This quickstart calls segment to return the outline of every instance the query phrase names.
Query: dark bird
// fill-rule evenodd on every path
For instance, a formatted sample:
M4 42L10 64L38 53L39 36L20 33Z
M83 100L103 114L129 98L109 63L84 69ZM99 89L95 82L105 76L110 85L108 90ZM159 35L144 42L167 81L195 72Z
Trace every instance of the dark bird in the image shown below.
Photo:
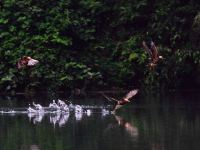
M20 69L28 67L37 65L39 62L38 60L34 59L29 56L23 56L18 60L17 64L17 68Z
M151 70L154 69L160 59L164 59L163 58L160 54L159 56L158 50L153 41L151 41L148 43L147 44L144 40L142 43L143 47L149 55L150 57L150 61L149 66Z
M114 101L115 103L114 110L113 108L113 113L115 113L115 111L123 106L128 103L129 103L131 98L137 94L139 90L138 89L132 90L127 93L124 97L118 100L114 98L106 96L103 92L102 94L106 99L110 101Z

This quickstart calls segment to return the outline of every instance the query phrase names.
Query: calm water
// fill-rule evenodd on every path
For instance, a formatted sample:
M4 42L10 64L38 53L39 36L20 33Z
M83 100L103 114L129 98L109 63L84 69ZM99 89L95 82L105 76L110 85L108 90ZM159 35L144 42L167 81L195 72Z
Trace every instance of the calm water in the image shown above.
M46 114L42 116L33 116L26 114L0 114L0 150L80 150L161 150L199 150L200 144L200 94L197 92L178 92L180 93L156 94L151 94L151 96L147 96L143 94L139 94L132 103L123 108L114 115L110 113L103 115L101 111L101 107L104 106L109 109L111 108L106 105L110 104L100 96L80 97L73 102L98 107L93 109L91 115L84 114L81 116L77 116L73 113L66 115ZM54 98L65 98L65 96L60 97L55 95L43 96L44 95L34 96L27 96L21 95L16 97L1 96L0 101L0 108L5 108L10 109L27 107L30 102L34 101L46 105Z

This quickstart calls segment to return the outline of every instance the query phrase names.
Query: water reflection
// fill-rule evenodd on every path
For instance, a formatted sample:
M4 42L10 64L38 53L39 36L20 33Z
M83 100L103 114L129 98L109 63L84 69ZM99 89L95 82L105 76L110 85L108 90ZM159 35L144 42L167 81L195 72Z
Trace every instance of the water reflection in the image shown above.
M128 134L129 134L131 138L137 139L139 135L139 133L138 128L133 124L135 123L131 123L127 121L123 118L121 116L115 115L115 119L116 119L119 126L124 128Z
M50 114L49 119L50 123L53 123L54 127L57 123L59 126L60 127L61 127L66 124L69 118L69 113L57 113L55 114Z
M130 118L126 116L128 114L114 114L113 116L114 120L107 124L106 129L105 127L102 133L103 133L103 137L100 149L107 149L105 150L112 149L117 149L124 150L132 149L136 149L138 146L139 141L140 131L138 127L135 123L135 121ZM133 117L135 116L130 116Z
M75 117L76 121L81 121L82 117L83 117L83 113L75 112Z
M22 145L20 149L21 150L40 150L39 145L34 144L32 145Z
M102 117L107 116L105 115L109 115L110 111L103 108L101 109L102 115Z
M148 97L143 97L138 101L141 103L133 103L118 112L114 115L110 113L110 110L104 107L94 105L89 108L86 104L82 112L72 109L68 112L56 111L44 111L44 113L22 113L23 110L15 110L14 108L15 113L6 109L6 113L0 113L0 150L6 150L18 149L27 150L31 149L36 150L62 150L66 149L77 150L81 149L94 150L100 150L98 149L109 150L113 149L120 150L183 150L199 150L200 142L200 113L199 104L197 100L195 102L190 99L177 99L174 96L169 98L163 96L161 97L150 96Z
M32 120L34 124L40 123L42 120L44 116L44 112L40 112L42 113L28 113L29 121L31 122Z
M95 109L101 110L100 112L102 113L102 117L104 117L109 114L110 110L106 109L105 106L94 106L84 105L72 104L72 102L65 100L57 99L59 100L54 100L46 107L38 103L32 102L32 106L30 103L28 106L28 108L11 108L13 109L5 108L1 108L0 111L2 115L6 115L5 114L14 116L18 114L27 114L30 122L34 123L32 124L37 124L41 123L44 117L45 116L49 116L49 122L53 124L55 128L56 124L60 125L58 126L60 127L64 126L67 122L71 114L72 115L73 115L76 121L81 121L84 115L88 117L90 117ZM69 104L65 103L68 102Z
M91 117L93 111L90 109L83 110L82 108L78 108L82 110L76 110L73 112L54 111L43 111L31 112L27 112L27 115L29 119L29 121L35 124L41 123L45 115L48 116L49 116L49 122L53 124L55 126L57 124L61 127L65 125L67 122L70 116L75 118L76 121L81 121L84 116L87 117ZM103 107L101 112L95 112L101 114L102 117L104 117L109 114L110 110L104 108ZM10 114L16 115L16 113L12 113ZM1 114L5 114L5 110L4 112ZM78 107L80 107L79 105ZM94 108L93 110L94 111Z

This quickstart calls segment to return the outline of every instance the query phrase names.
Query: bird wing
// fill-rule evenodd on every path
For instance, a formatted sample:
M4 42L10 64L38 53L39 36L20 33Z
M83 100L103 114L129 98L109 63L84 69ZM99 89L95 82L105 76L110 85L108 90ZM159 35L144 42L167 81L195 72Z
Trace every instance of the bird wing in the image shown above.
M19 61L17 63L17 69L21 69L22 66L21 65Z
M145 41L142 42L143 47L145 50L150 56L151 57L152 57L152 53L148 46L147 45Z
M22 58L18 59L17 64L17 69L20 69L24 67L25 66L21 63L21 59Z
M127 93L123 99L127 99L128 100L134 96L138 93L138 89L134 89L136 90L132 90Z
M119 101L117 99L110 97L109 97L103 93L101 94L109 101Z
M155 42L151 42L152 55L153 59L157 59L158 57L158 50L154 43Z

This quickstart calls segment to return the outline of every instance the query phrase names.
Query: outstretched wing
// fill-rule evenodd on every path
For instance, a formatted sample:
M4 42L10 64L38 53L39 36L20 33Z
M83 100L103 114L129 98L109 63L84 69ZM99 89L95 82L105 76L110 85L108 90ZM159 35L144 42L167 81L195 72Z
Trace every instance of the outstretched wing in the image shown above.
M152 55L153 59L157 59L158 57L158 50L153 41L151 43Z
M142 42L143 47L145 50L150 56L151 57L152 57L152 53L148 46L147 45L145 41Z
M119 101L117 99L110 97L109 97L103 93L101 94L109 101Z
M138 89L134 89L136 90L132 90L126 94L126 96L122 99L124 99L128 100L134 96L138 93Z
M138 89L134 89L136 90L132 90L126 94L126 96L119 101L118 102L115 106L113 112L114 112L118 109L122 107L127 103L129 102L129 99L136 95L138 93Z
M17 69L21 69L22 68L22 64L20 63L21 59L20 58L17 62Z

